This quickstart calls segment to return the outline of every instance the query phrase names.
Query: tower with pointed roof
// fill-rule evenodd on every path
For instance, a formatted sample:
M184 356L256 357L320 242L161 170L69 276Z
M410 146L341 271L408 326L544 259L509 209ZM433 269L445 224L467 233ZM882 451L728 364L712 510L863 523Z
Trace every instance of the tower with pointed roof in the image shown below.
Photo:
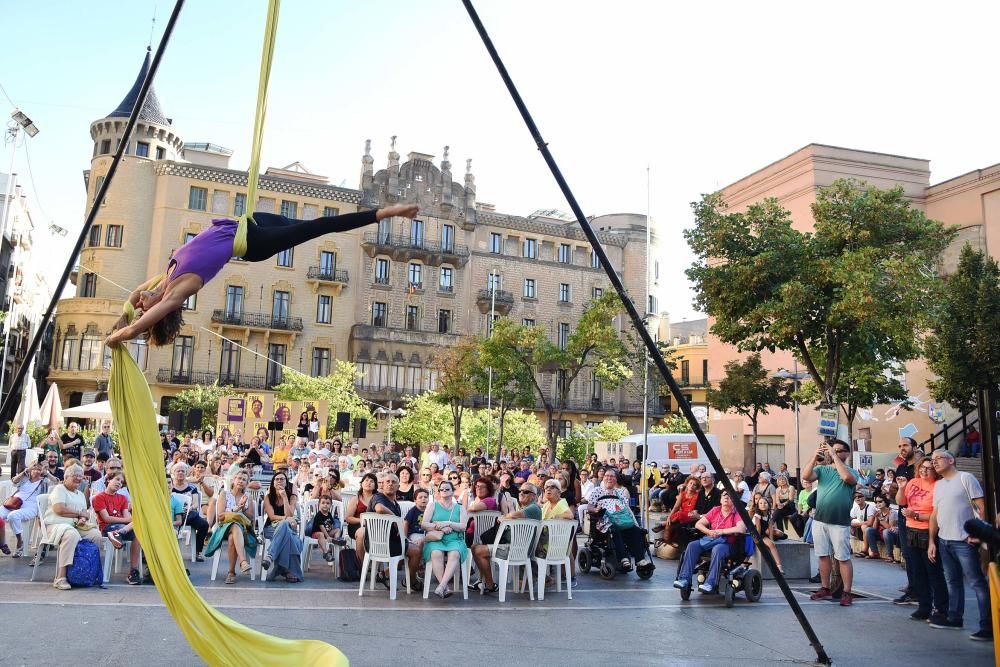
M126 151L126 155L161 160L175 160L182 156L183 150L183 140L173 131L171 119L166 117L162 110L154 89L152 87L141 110L135 130ZM91 136L94 142L93 157L113 155L116 150L124 133L125 126L139 96L140 90L150 67L150 50L147 46L145 57L139 72L131 88L115 109L104 118L94 121L91 125Z

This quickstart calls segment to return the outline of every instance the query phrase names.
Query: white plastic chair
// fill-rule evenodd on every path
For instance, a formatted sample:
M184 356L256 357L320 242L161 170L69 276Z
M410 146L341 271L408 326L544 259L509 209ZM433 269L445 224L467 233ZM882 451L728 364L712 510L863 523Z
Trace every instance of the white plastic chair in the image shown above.
M299 534L303 547L301 557L302 564L301 565L303 572L308 571L310 566L313 547L318 545L318 541L307 533L307 527L311 525L317 510L319 501L316 499L309 499L299 505L300 511Z
M468 592L471 576L471 567L473 559L470 551L466 559L455 572L453 579L453 588L456 590L461 589L463 593L463 599L468 599ZM431 586L431 581L434 576L433 569L429 562L426 567L424 581L423 598L428 600Z
M415 503L411 501L398 501L401 509L401 516L405 518L408 513L415 505Z
M502 522L491 548L491 563L497 565L499 576L496 582L500 584L499 595L499 601L503 602L506 598L506 587L509 575L514 575L514 591L518 591L518 576L519 568L525 568L525 576L528 585L530 599L534 601L534 587L530 569L531 559L540 522L532 519L515 519ZM497 549L501 544L501 539L506 532L510 533L509 543L502 545L508 548L505 557L497 557Z
M473 545L482 543L482 534L496 525L501 515L500 511L486 510L484 511L470 512L469 515L474 521L474 528Z
M108 583L113 573L119 572L119 558L121 552L128 553L131 547L131 540L123 540L123 545L121 549L115 549L108 537L102 537L103 561L103 583ZM140 577L144 576L144 571L142 559L142 550L140 546L139 571Z
M396 600L398 576L397 568L401 564L405 576L406 590L409 595L411 585L409 569L406 565L406 554L403 519L392 515L373 513L363 513L360 518L366 530L368 549L365 555L360 574L359 597L363 595L366 575L370 567L370 590L374 590L377 567L377 563L386 563L389 567L390 600ZM391 551L390 547L391 529L395 525L397 529L397 536L400 546L400 556L390 555Z
M564 568L568 595L568 599L572 600L571 565L571 549L577 526L575 521L551 519L542 522L539 531L539 539L543 533L548 533L548 545L545 557L534 556L534 560L538 571L538 600L544 600L545 588L545 579L550 565L555 567L556 592L561 592L562 571Z
M49 503L49 499L48 495L39 495L37 499L39 511L38 518L40 523L38 544L36 550L36 554L33 560L33 566L30 581L34 581L35 579L37 568L42 563L45 547L57 548L57 542L49 541L48 532L44 517ZM58 554L57 556L57 567L58 565Z
M190 559L193 564L196 560L196 540L192 540L193 532L193 528L183 523L191 510L191 506L193 501L193 494L176 494L172 493L171 495L176 497L182 501L184 505L182 525L178 527L176 534L177 540L185 539L184 545L190 545L191 554Z

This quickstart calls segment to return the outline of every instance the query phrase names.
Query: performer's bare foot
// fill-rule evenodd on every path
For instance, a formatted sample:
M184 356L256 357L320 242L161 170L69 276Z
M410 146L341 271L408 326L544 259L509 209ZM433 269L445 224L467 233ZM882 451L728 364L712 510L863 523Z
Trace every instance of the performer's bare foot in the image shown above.
M414 204L410 205L395 205L376 210L376 219L380 220L391 217L400 217L413 218L417 216L419 212L419 206Z

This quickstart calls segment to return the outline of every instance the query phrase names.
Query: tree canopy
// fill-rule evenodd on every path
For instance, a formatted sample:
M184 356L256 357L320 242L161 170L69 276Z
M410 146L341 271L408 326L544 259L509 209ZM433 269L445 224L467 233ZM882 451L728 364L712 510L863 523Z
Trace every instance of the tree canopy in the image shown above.
M793 227L791 215L773 197L753 204L745 212L728 212L720 193L707 195L693 205L696 225L684 233L698 260L686 272L696 288L696 305L715 317L712 333L743 351L792 350L808 370L825 404L836 405L846 364L866 366L904 363L920 354L920 332L929 325L939 288L936 268L941 254L957 233L910 206L901 186L886 191L851 179L841 179L819 190L812 208L813 230L804 232Z
M957 271L947 279L939 316L926 343L928 366L939 378L930 383L931 393L936 399L945 401L964 411L972 408L976 401L976 390L1000 384L1000 271L996 260L966 244L962 251Z
M770 376L769 371L762 365L760 353L753 353L742 362L735 360L725 364L725 376L719 383L718 388L709 388L706 395L707 401L715 409L725 412L731 410L750 419L752 427L752 443L756 448L758 416L767 414L770 407L788 408L792 403L790 395L791 385L788 381L782 378Z
M451 408L442 402L435 392L426 392L416 396L403 397L406 404L406 415L393 420L391 437L393 441L423 446L435 441L440 442L449 442L453 436L453 418Z

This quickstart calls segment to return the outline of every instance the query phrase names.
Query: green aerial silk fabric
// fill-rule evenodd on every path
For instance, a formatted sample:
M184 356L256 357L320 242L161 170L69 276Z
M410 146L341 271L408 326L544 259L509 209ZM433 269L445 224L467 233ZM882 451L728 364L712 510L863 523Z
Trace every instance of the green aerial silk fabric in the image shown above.
M170 501L164 472L162 452L151 392L142 372L123 344L112 348L112 365L109 384L109 396L114 420L119 436L132 499L134 529L144 550L148 566L162 600L194 650L210 665L241 667L248 665L347 666L349 661L337 648L317 640L287 640L267 635L237 623L212 607L199 594L187 576L169 511ZM134 318L134 309L126 301L126 310L130 320Z

